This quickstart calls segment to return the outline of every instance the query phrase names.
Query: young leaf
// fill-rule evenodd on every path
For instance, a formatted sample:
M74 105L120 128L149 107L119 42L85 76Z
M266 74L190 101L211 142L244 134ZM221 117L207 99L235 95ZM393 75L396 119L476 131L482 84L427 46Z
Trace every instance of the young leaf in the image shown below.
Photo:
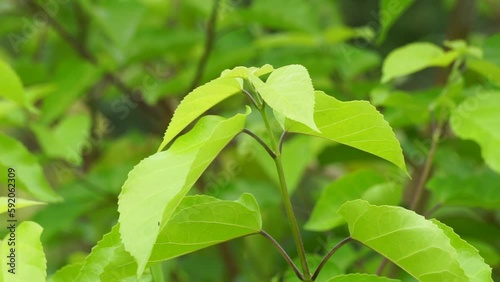
M193 121L206 111L223 100L241 91L241 86L235 78L231 77L222 77L211 81L197 88L188 94L181 102L176 110L166 131L162 142L158 150L160 151Z
M384 41L389 30L393 25L399 18L416 0L401 0L397 1L391 0L380 0L380 6L379 13L381 28L379 36L376 43L380 44Z
M450 51L445 53L440 47L430 43L412 43L394 50L390 53L384 61L382 70L383 74L382 81L384 83L389 81L394 78L411 74L429 67L445 67L452 63L460 53L457 51Z
M185 197L179 205L176 212L161 231L155 244L150 260L150 262L156 262L169 259L207 247L216 244L247 235L257 233L261 230L262 224L258 205L254 197L250 194L243 194L238 201L223 201L212 197L201 195Z
M289 65L277 69L273 71L265 83L255 75L250 74L249 78L256 90L267 104L275 110L291 120L299 122L307 126L315 131L319 131L314 121L314 107L315 101L313 85L306 68L300 65Z
M424 282L447 281L469 281L459 262L459 256L447 236L437 225L412 211L400 207L388 206L374 206L363 200L357 200L344 203L337 212L347 221L351 237L381 254L393 262L418 280Z
M451 119L451 126L454 132L462 139L471 139L478 143L481 147L481 154L486 163L496 172L500 172L500 150L497 149L500 147L500 131L498 130L500 126L500 93L489 91L485 91L463 101L455 110L452 114Z
M3 281L21 282L28 281L46 281L46 260L42 245L40 241L40 236L42 232L43 228L34 222L26 221L16 226L15 234L16 236L15 247L9 243L11 237L10 232L6 235L1 243L0 260L1 264L0 269L3 276ZM12 248L15 248L15 263L13 269L9 264L11 261ZM12 268L15 273L15 275L8 271ZM6 228L9 229L9 223ZM15 225L19 223L11 223Z
M2 97L15 102L21 106L26 106L27 100L23 86L23 85L20 79L13 69L6 63L0 59L0 97Z
M121 238L126 250L135 258L139 266L137 275L142 273L151 253L154 244L161 229L166 223L179 203L203 172L229 141L243 129L247 114L239 114L229 119L216 116L204 116L191 131L177 139L169 150L157 153L143 160L131 171L119 197L119 217Z
M38 199L45 202L55 202L61 200L61 199L52 189L46 179L42 169L37 160L27 149L22 143L15 139L6 135L0 134L0 156L1 154L0 163L1 166L14 168L16 172L16 188L20 188L24 189L29 193ZM6 174L4 174L0 179L5 180ZM7 183L7 181L3 181L3 183Z
M378 197L382 199L377 201L377 204L399 204L401 193L401 188L394 185L384 190L390 183L384 184L385 178L381 175L373 171L365 170L348 174L333 182L324 189L314 208L311 216L305 226L306 230L319 231L325 231L337 227L345 222L341 216L335 213L339 207L347 201L358 199L363 199L373 201L372 193L379 193Z
M250 74L253 74L258 77L264 76L274 71L274 67L268 64L265 64L265 65L259 68L253 67L248 68L239 66L234 68L230 70L228 69L223 71L221 75L221 77L233 77L237 78L248 79Z
M452 245L458 253L458 260L460 265L464 271L468 278L470 282L484 282L493 281L491 277L492 273L491 267L486 264L483 259L479 254L478 250L472 246L462 239L449 227L435 219L431 219L433 223L437 225L445 234L450 240Z
M78 275L79 271L83 264L84 263L78 262L80 263L75 263L67 265L66 265L58 270L48 279L47 278L47 282L62 282L73 281L74 278Z
M316 132L298 123L291 123L286 126L290 132L294 132L316 136L324 138L353 147L380 157L394 164L406 172L406 168L401 147L390 126L376 109L366 101L358 101L342 102L320 91L316 91L316 105L314 118L321 133Z
M389 279L391 278L382 277L370 274L355 273L353 274L349 274L337 276L327 281L328 282L396 282L401 280Z
M47 203L41 202L28 200L20 198L16 198L15 201L16 209L21 209L21 208L33 206L38 205L44 205ZM8 208L8 198L6 197L0 197L0 214L7 212Z

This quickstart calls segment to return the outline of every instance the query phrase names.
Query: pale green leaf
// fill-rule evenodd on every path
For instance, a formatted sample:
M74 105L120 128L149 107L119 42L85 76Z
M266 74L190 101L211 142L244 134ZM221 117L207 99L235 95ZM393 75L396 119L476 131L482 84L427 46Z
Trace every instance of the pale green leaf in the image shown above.
M73 280L78 274L83 264L83 262L79 263L77 263L66 265L55 272L47 281L48 282L64 282L73 281Z
M485 90L480 93L465 100L456 108L451 117L451 126L456 135L463 139L469 139L473 140L479 144L481 148L481 154L486 163L496 172L500 172L500 138L500 93L492 91Z
M438 221L439 220L432 219L432 222L438 226L445 234L450 240L452 245L458 253L458 260L460 265L464 271L468 278L470 282L484 282L493 281L491 277L492 273L491 267L486 264L476 248L475 248L462 239L453 230L453 229Z
M389 30L400 17L416 0L396 0L398 1L390 0L380 0L379 9L379 13L381 29L376 43L381 44L385 39Z
M257 233L261 230L262 224L258 205L254 197L250 194L243 194L238 201L225 201L204 195L190 196L185 197L179 205L176 212L170 219L159 235L151 256L150 262L156 262L166 260L216 244L247 235Z
M384 119L382 115L367 101L356 101L342 102L320 91L316 91L316 103L314 119L321 133L316 132L298 123L292 123L286 126L290 132L301 133L325 138L370 153L386 160L394 164L406 172L406 168L400 144L390 126Z
M500 83L500 65L498 65L494 64L489 61L485 60L469 60L467 63L468 68L477 73L494 82L499 83Z
M454 51L444 52L442 48L431 43L412 43L394 50L387 57L384 61L382 71L383 75L382 80L383 83L390 81L391 79L411 74L429 67L445 67L451 64L456 59L459 54L459 51Z
M239 66L229 70L229 69L223 71L221 75L221 77L233 77L237 78L248 79L251 73L258 77L261 77L266 75L269 74L274 71L274 69L272 65L266 64L259 68L255 67L246 68L246 67Z
M341 216L335 213L339 207L347 201L358 199L364 199L377 204L392 204L396 205L399 203L402 189L390 183L385 183L385 178L381 175L373 171L367 170L363 170L348 174L326 186L316 203L312 212L311 216L305 226L306 230L319 231L325 231L337 227L345 222Z
M446 235L437 225L412 211L400 207L390 206L374 206L363 200L355 200L346 203L340 207L338 213L344 217L348 224L351 237L381 254L393 262L421 282L450 281L469 281L459 263L459 256Z
M6 63L0 59L0 97L16 102L19 106L26 106L27 101L23 85L20 79L13 69Z
M10 224L16 224L15 235L15 246L11 244L14 241L9 241L10 237L10 232L6 235L1 243L0 261L1 263L1 274L3 277L3 281L14 282L39 281L46 281L46 260L40 238L43 228L34 222L27 221L20 223L7 223L7 231ZM15 267L13 268L9 265L12 247L15 249ZM10 269L15 272L15 274L11 274Z
M355 273L353 274L349 274L337 276L327 281L328 282L396 282L401 280L389 279L391 278L382 277L370 274Z
M188 94L181 102L176 110L166 131L162 142L157 151L160 151L193 121L206 111L221 101L241 91L241 86L235 78L231 77L222 77L211 81L197 88Z
M315 101L313 85L306 68L300 65L289 65L277 69L273 71L265 83L259 78L254 75L250 75L250 80L256 90L267 104L276 111L283 115L287 118L301 123L316 131L319 131L314 121L314 107Z
M55 202L62 199L55 193L46 179L41 166L39 165L37 160L21 142L9 136L0 133L0 155L2 156L0 159L0 165L6 168L13 168L16 172L16 188L20 188L25 190L38 199L45 202ZM5 177L7 177L5 172L0 178L3 183L7 183Z
M16 197L15 200L15 209L17 210L26 207L34 206L39 205L43 205L47 204L43 202L29 200L21 198ZM5 197L0 197L0 214L8 211L9 207L8 208L9 203L9 198ZM14 199L15 198L10 198L10 199Z
M119 197L118 206L121 238L126 250L135 258L139 265L138 274L141 274L149 258L154 244L161 229L165 225L179 203L206 168L231 139L242 131L246 118L246 114L239 114L229 119L216 116L206 116L201 119L190 132L178 138L170 148L166 151L159 152L143 160L131 171Z

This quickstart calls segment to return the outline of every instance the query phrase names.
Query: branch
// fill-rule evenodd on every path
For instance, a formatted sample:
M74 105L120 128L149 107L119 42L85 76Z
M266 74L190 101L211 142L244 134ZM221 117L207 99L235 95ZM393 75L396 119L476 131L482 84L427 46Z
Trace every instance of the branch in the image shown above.
M353 240L352 237L349 236L341 241L336 245L332 248L332 249L323 259L318 266L313 275L312 278L313 282L316 279L320 272L323 267L332 255L340 248L344 245L352 240Z
M282 135L280 137L278 148L278 150L280 154L282 153L282 149L284 142L286 136L288 132L287 131L283 131Z
M211 13L206 29L206 39L202 56L198 64L196 72L188 92L190 92L198 86L202 77L209 56L212 50L214 44L215 38L215 32L216 24L218 13L220 0L215 0Z
M243 129L242 132L247 134L253 138L259 143L263 146L263 147L274 160L276 158L276 154L261 138L251 131L247 129Z
M261 230L260 233L262 235L271 241L272 244L276 247L283 257L292 268L296 275L301 281L303 280L303 276L302 275L295 264L293 262L286 252L276 240L269 234L263 230Z

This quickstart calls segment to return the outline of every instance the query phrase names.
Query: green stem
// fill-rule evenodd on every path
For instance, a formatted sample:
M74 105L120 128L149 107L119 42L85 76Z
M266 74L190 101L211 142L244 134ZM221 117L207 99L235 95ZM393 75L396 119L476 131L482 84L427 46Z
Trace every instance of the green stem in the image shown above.
M280 152L272 129L270 125L269 120L266 113L265 106L260 111L267 129L271 141L271 147L275 153L275 157L274 159L279 179L281 192L285 208L291 227L293 236L300 261L303 273L303 281L312 282L312 280L308 264L307 263L305 251L300 231L293 209L292 203L291 203L285 178L283 166Z
M154 282L164 282L165 280L163 273L162 267L162 263L158 263L151 266L150 267L151 274Z

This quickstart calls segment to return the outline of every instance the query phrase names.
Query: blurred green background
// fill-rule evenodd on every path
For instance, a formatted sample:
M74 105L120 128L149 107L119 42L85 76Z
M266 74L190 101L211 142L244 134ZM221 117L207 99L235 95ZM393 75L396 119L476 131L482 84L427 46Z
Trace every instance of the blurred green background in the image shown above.
M49 276L66 264L81 261L118 220L117 197L129 171L142 159L155 152L176 106L184 96L196 87L219 76L222 71L239 65L246 66L301 64L308 69L315 87L343 101L358 99L371 100L385 116L401 141L412 179L375 157L348 147L301 136L291 136L283 151L292 175L289 184L295 189L293 200L299 221L303 225L309 218L315 202L325 185L340 177L361 169L367 169L397 186L395 204L406 206L429 149L433 116L427 109L446 81L448 70L443 68L427 69L388 85L380 82L382 61L392 50L412 42L431 42L441 46L447 40L462 39L482 50L489 61L500 67L500 2L496 0L441 0L393 1L395 11L381 8L379 1L349 0L182 0L48 0L1 0L0 5L0 59L12 66L21 80L32 108L27 110L5 100L0 100L0 128L2 133L20 141L40 164L48 183L65 201L20 210L20 218L33 220L43 227L42 242L47 256ZM429 193L428 209L437 208L435 215L477 248L494 270L494 278L500 279L500 177L485 165L478 145L472 141L464 141L447 132L440 144L429 188L440 186L469 185L471 190L496 189L488 204L463 195L441 202ZM294 247L269 161L256 144L246 136L239 136L209 168L193 190L226 199L235 199L246 190L254 193L261 207L265 230L273 235L294 256ZM165 263L165 271L171 281L269 281L285 272L291 274L277 251L265 239L248 237L206 249ZM325 269L325 273L364 272L375 273L381 257L361 246L348 245L336 254ZM325 252L348 233L344 225L325 232L304 231L303 236L312 260L319 260ZM227 116L242 110L242 105L247 102L243 95L226 100L209 113ZM466 71L464 93L479 85L490 85L490 81ZM376 103L383 93L398 93L392 102ZM414 282L392 266L386 274ZM258 118L251 116L247 127L260 131Z

